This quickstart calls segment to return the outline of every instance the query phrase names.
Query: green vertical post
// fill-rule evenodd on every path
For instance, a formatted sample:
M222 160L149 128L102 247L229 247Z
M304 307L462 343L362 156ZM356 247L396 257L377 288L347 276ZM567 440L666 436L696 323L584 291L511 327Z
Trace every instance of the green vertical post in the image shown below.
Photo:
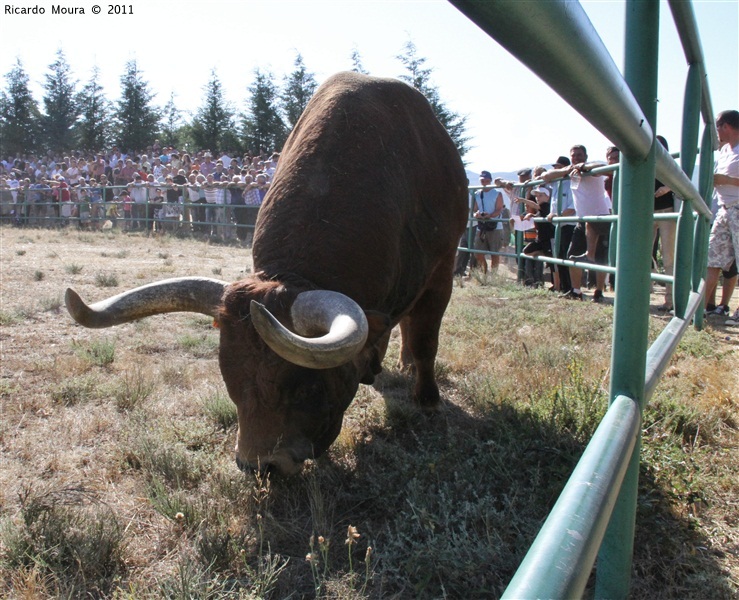
M643 410L650 295L649 291L653 219L653 195L655 175L654 127L656 120L659 20L659 0L629 0L626 5L625 52L624 77L647 120L642 126L651 133L652 145L647 155L638 156L631 152L623 152L621 159L619 216L621 223L618 232L617 289L615 298L610 401L622 394L637 400ZM597 560L595 598L628 598L631 575L640 453L640 439L638 439Z
M694 291L692 287L692 269L694 257L693 247L694 241L694 220L692 207L689 202L683 202L681 207L677 230L674 269L675 280L673 290L675 315L680 318L684 318L690 292ZM684 99L683 116L683 124L680 159L682 168L688 178L692 178L697 152L701 107L702 80L699 65L693 63L689 68Z
M616 266L617 252L618 226L618 221L614 221L611 225L609 240L609 266ZM618 187L620 182L619 171L617 170L613 172L612 193L612 211L614 215L618 215L619 201L619 192Z
M701 145L698 188L706 204L710 207L712 202L714 156L713 158L713 131L715 127L713 123L706 123L702 138ZM699 215L695 227L694 252L692 284L693 291L697 291L701 281L705 276L706 271L709 231L710 224L707 219ZM702 330L704 311L701 305L695 315L695 327Z

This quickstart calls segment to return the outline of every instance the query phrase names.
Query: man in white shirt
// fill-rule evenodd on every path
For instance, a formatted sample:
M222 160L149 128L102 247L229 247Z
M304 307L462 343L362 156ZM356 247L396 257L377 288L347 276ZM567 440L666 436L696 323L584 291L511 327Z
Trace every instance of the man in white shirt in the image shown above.
M594 168L605 165L602 163L587 162L587 151L583 145L575 145L570 150L571 165L563 168L550 170L543 174L542 178L546 183L569 175L572 198L576 215L580 217L609 215L611 211L610 201L605 189L605 175L583 177L582 173L588 173ZM611 223L590 223L586 224L581 222L576 225L567 257L580 262L607 264L607 242ZM570 272L572 288L566 295L570 299L583 300L581 288L582 269L571 267ZM606 273L596 272L596 289L591 301L598 303L602 301Z
M721 270L728 270L734 260L739 259L739 111L728 110L720 113L716 120L720 148L716 162L714 177L714 186L718 201L718 208L709 239L708 264L706 280L706 297L709 298L715 291ZM739 308L726 323L728 325L739 325Z

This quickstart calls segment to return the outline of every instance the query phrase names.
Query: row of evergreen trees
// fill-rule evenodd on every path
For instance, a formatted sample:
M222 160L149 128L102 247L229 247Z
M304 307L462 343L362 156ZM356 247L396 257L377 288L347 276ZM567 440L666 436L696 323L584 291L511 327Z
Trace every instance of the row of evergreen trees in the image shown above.
M76 149L95 151L116 144L124 151L144 149L158 139L164 144L185 148L258 152L281 148L287 136L318 86L314 74L309 72L299 52L292 71L278 86L273 73L256 68L243 113L236 111L224 97L222 85L214 69L204 90L203 103L193 115L185 115L176 105L174 91L163 108L155 104L155 96L135 59L127 62L122 76L120 97L115 103L107 99L99 82L101 72L95 67L88 82L80 88L72 73L63 51L59 49L44 78L42 109L29 89L29 78L19 58L6 77L6 88L0 92L0 152L3 156L29 153L60 152ZM426 59L418 56L415 45L409 40L397 57L407 71L399 76L424 94L455 142L462 156L468 151L469 138L466 134L466 117L448 109L440 97L439 91L431 82L432 69L425 66ZM354 50L351 57L354 71L365 73L358 51Z

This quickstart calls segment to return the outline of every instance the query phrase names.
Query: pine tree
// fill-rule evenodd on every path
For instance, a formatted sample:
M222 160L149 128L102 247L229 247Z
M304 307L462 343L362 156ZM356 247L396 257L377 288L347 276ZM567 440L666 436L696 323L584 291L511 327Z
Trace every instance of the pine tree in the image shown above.
M155 94L150 91L148 82L144 80L135 60L131 60L126 63L125 72L121 79L122 92L115 113L118 143L123 151L134 151L143 149L152 144L158 136L158 128L160 117L159 112L152 102Z
M169 100L163 109L162 122L162 136L164 145L179 147L180 143L179 134L182 124L181 110L177 108L175 101L175 93L171 92Z
M302 55L298 52L294 65L294 70L289 76L285 76L283 89L280 95L282 106L289 128L293 128L318 86L313 73L308 72L303 61Z
M4 155L10 154L15 156L37 150L37 145L40 123L40 112L38 106L29 89L29 78L18 57L15 65L6 76L6 88L0 95L0 152Z
M224 100L222 86L214 68L211 72L211 77L205 89L205 98L204 103L199 109L193 121L192 134L197 147L211 149L212 151L223 150L222 141L225 133L234 128L234 113Z
M249 110L242 118L244 147L253 153L261 153L281 149L287 136L287 130L279 112L277 103L278 99L277 89L275 85L273 75L268 72L264 73L257 69L255 69L255 82L248 88L251 95L248 102Z
M75 134L79 110L76 100L76 81L71 78L71 69L65 57L63 50L59 48L56 53L56 59L49 67L49 71L45 76L44 88L46 93L43 98L45 113L41 119L44 135L43 142L47 149L57 151L68 151L76 146Z
M396 56L406 68L407 74L400 75L400 79L405 81L422 93L426 97L438 119L444 126L457 147L462 158L471 149L468 144L471 139L466 133L467 116L462 116L450 110L441 99L438 88L432 85L430 77L433 70L424 66L426 59L418 56L415 44L410 39L405 45L403 54Z
M352 67L351 71L358 73L368 75L369 73L364 67L362 61L361 56L359 52L356 48L353 48L351 55Z
M113 127L112 116L112 106L109 100L104 96L103 89L99 82L100 72L98 67L94 65L90 78L76 98L76 103L80 112L79 119L76 130L78 142L81 148L97 151L107 146L111 140Z

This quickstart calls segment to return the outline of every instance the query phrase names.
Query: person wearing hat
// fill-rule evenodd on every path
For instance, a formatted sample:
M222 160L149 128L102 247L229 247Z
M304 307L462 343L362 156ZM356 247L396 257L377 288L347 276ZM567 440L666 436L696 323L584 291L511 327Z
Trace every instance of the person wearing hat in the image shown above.
M474 210L473 217L478 219L474 245L474 249L495 252L499 252L505 243L503 223L489 220L506 217L504 212L506 208L502 194L497 189L490 187L492 183L492 176L490 172L483 170L480 175L480 184L484 187L474 193ZM483 273L487 273L486 254L476 254L477 265L482 268ZM496 272L500 261L500 256L492 254L490 258L490 269Z

